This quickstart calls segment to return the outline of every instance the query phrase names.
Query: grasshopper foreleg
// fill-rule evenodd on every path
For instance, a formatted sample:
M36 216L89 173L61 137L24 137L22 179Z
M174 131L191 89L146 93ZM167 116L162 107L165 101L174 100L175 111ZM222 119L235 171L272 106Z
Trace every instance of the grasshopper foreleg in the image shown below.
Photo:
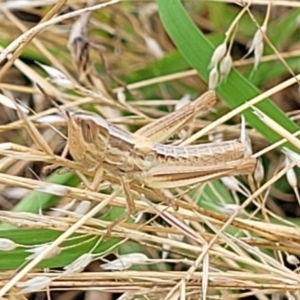
M120 176L120 181L126 197L126 204L127 206L125 214L124 214L119 218L110 224L107 228L107 236L110 236L111 234L112 229L117 225L121 223L122 223L130 218L132 214L135 210L135 205L134 200L132 196L129 184L124 177Z
M95 169L95 173L94 173L95 175L91 185L90 188L93 191L98 191L100 187L100 185L103 179L103 168L102 164Z

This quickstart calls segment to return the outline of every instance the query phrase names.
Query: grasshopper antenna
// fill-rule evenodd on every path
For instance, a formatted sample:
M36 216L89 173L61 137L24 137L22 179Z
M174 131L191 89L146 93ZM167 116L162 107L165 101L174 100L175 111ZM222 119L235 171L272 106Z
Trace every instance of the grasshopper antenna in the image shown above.
M36 84L37 87L46 98L48 100L49 100L58 111L61 116L67 121L69 118L70 120L70 113L67 111L63 111L61 108L52 97L48 95L44 89L43 90L42 86L37 83ZM46 166L43 170L42 172L44 173L48 173L53 170L57 168L57 165L53 164L55 165ZM62 155L61 155L63 158L67 156L68 150L68 144L66 143L62 152ZM59 134L66 140L67 140L67 137L63 134L55 129L51 124L49 124L52 129L53 129Z

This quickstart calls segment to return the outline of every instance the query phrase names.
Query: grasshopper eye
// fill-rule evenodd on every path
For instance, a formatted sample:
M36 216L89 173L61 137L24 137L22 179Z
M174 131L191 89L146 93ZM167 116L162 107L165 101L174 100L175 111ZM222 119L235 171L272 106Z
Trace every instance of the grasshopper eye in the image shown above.
M152 152L148 153L145 157L145 160L148 162L152 163L155 162L156 158L154 153Z
M96 135L95 128L95 126L89 122L82 122L81 126L82 130L82 134L85 141L89 143L93 143L94 140Z

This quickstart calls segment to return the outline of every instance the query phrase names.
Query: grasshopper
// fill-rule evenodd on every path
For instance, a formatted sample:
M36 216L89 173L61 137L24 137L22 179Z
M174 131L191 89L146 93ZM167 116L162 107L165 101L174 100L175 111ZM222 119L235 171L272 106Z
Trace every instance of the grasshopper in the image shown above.
M212 91L208 91L196 100L180 109L161 118L143 127L133 134L108 122L96 114L83 111L79 111L72 113L67 113L68 121L68 146L73 159L89 169L95 176L91 188L97 191L104 175L118 179L124 190L127 200L127 213L120 219L112 223L107 230L108 236L115 225L129 218L135 208L130 189L130 183L137 184L155 189L173 188L197 184L226 176L233 176L252 173L257 161L253 158L244 158L245 145L236 140L232 141L185 146L166 145L161 143L173 134L179 131L201 111L208 110L216 101L216 94Z

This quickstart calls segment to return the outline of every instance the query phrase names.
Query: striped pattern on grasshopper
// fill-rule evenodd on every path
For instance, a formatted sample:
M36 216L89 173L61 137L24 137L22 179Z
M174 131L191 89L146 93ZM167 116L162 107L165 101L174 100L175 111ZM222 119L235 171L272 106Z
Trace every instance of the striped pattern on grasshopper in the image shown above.
M245 146L238 140L186 146L165 145L160 142L181 129L201 111L209 109L216 101L215 92L209 91L193 102L176 111L145 126L133 134L109 123L98 115L82 111L76 112L72 114L68 113L68 144L70 153L75 160L91 170L97 175L92 187L96 190L101 181L103 172L108 175L119 179L126 193L129 203L129 207L126 218L133 212L134 206L129 186L131 182L157 189L170 188L192 185L226 176L233 176L252 173L257 161L253 158L244 158Z

